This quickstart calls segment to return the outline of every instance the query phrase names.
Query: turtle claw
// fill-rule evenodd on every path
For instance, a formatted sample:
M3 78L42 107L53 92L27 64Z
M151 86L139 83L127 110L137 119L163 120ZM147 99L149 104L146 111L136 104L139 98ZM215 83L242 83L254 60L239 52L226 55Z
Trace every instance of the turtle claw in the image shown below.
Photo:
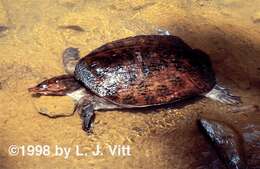
M240 97L238 96L228 95L223 98L223 103L226 103L232 105L236 105L241 103L242 102Z

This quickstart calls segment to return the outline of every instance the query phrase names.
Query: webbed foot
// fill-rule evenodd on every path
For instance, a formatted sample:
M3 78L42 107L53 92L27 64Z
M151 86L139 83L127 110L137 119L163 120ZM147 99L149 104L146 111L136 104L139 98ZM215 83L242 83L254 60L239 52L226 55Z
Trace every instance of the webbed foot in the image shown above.
M223 103L232 105L236 105L241 103L241 100L239 96L235 96L231 94L230 90L221 86L217 84L218 85L215 85L213 89L209 92L206 95L205 93L205 97L211 98L212 99Z
M87 133L91 132L93 125L93 121L94 123L95 116L93 108L93 105L91 104L84 106L81 113L81 118L82 116L83 122L82 129L87 132L89 132Z
M82 127L83 130L88 133L92 133L93 124L95 117L94 108L92 103L86 98L82 98L79 102L77 106L77 108L76 108L80 115L80 116L82 119L83 120Z

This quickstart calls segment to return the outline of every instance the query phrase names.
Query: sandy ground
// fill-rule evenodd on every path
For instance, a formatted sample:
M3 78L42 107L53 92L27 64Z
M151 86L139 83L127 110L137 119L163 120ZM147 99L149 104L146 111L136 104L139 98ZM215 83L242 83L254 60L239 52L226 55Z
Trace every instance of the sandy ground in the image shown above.
M249 165L253 168L259 168L259 150L260 120L259 112L243 113L226 113L232 107L206 99L191 101L184 105L172 108L142 111L119 111L97 112L94 134L86 135L81 129L81 121L78 115L68 118L50 119L39 114L38 109L43 107L56 112L70 113L73 109L73 102L68 98L64 97L32 98L26 89L47 78L64 73L61 61L61 55L64 49L71 46L79 48L82 56L104 43L117 39L138 34L155 34L157 28L167 29L173 34L179 36L194 48L199 48L210 54L219 82L232 89L234 93L242 97L243 105L260 104L260 0L163 0L159 1L151 0L105 0L101 1L97 0L0 0L0 7L0 128L0 169L44 169L48 168L59 169L72 169L77 168L100 169L112 168L117 169L137 169L142 168L181 169L196 168L200 169L225 168L218 159L212 148L197 129L195 120L200 116L204 116L225 121L235 126L244 135L246 152ZM51 155L45 156L27 155L23 156L21 150L18 156L9 156L8 147L13 144L18 146L39 145L48 145L51 149ZM131 149L131 156L112 156L106 148L110 145L129 145ZM81 147L81 151L88 152L96 149L96 145L100 145L104 151L104 155L83 157L75 155L75 149L77 145ZM55 145L73 148L70 156L66 159L62 156L54 156Z

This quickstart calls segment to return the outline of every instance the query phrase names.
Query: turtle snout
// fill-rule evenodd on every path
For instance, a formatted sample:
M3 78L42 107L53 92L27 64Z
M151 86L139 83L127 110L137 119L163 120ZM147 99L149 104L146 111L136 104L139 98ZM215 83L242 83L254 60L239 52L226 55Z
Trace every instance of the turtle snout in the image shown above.
M32 87L28 88L28 91L31 93L36 93L38 91L37 88L38 87Z

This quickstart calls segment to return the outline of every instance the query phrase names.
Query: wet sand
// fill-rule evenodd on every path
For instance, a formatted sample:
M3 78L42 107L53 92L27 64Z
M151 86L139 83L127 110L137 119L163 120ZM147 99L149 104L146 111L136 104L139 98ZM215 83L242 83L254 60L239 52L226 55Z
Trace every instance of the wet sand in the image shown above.
M173 34L179 36L194 48L199 48L210 55L219 83L231 88L234 94L241 96L244 105L259 105L260 101L260 5L260 1L226 0L213 1L203 0L186 0L182 1L172 0L152 1L138 0L134 1L124 0L107 0L103 1L87 0L48 0L28 1L1 0L0 5L0 77L0 123L1 127L0 136L0 169L7 169L86 168L93 169L120 168L135 169L139 168L186 169L195 168L200 169L225 168L210 145L197 128L196 119L201 116L221 120L234 126L244 138L247 158L250 168L259 168L260 164L259 154L260 120L260 112L246 112L230 113L232 107L203 98L189 101L182 105L169 108L129 111L117 111L97 112L94 131L93 135L86 135L81 128L81 121L78 115L66 118L50 119L36 112L42 107L54 112L69 113L73 110L73 103L69 98L53 97L32 98L27 91L28 88L47 78L64 73L61 58L62 51L70 46L79 48L82 56L99 46L110 41L139 34L155 34L157 28L167 29ZM46 157L28 156L8 156L8 147L13 144L20 145L49 145L53 150L56 145L73 148L79 144L82 151L87 151L95 150L96 145L100 145L106 152L103 156L91 157L84 157L76 156L74 152L66 159L52 155ZM107 145L131 145L131 156L113 156L107 152Z

